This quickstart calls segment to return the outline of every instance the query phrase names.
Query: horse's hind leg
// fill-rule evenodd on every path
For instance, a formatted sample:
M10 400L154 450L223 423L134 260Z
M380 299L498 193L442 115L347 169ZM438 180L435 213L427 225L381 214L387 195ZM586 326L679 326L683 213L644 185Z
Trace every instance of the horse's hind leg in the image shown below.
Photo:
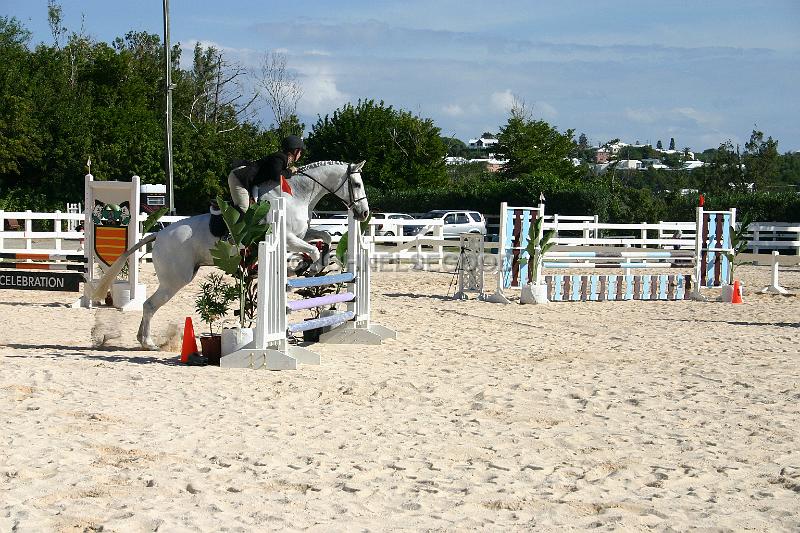
M156 291L143 303L143 313L142 318L137 336L137 339L144 348L148 350L158 350L159 346L153 342L150 333L150 323L152 318L156 311L173 297L181 287L175 287L160 285Z
M164 262L154 254L154 261L155 269L159 279L159 285L156 291L143 303L143 313L137 339L144 348L150 350L158 350L159 346L153 342L150 332L150 322L157 310L165 304L181 289L191 282L198 268L192 266L188 260L182 261Z

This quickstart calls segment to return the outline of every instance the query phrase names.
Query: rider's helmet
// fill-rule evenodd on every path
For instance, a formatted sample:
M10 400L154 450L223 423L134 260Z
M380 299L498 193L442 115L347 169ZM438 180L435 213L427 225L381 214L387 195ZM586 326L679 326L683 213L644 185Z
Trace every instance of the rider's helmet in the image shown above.
M282 143L282 147L283 151L288 152L293 151L299 149L304 150L305 148L302 138L296 135L290 135L283 139Z

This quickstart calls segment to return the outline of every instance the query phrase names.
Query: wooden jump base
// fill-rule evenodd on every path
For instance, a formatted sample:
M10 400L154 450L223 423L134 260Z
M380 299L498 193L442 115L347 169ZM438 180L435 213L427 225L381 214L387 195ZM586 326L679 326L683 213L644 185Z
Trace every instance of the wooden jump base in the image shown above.
M501 204L501 221L498 251L499 272L496 293L484 298L491 302L510 303L503 293L504 289L543 284L548 285L548 300L553 301L680 300L690 298L701 298L699 289L720 287L731 282L731 265L726 253L732 252L731 235L736 222L736 210L720 211L706 211L699 206L696 213L696 237L694 250L602 249L589 246L567 251L561 250L547 252L540 258L539 279L533 279L533 273L528 264L519 260L528 255L526 250L531 226L536 219L544 216L544 204L534 207L509 207L505 202ZM606 276L596 275L547 275L542 278L545 269L615 269L626 270L623 275ZM632 275L630 269L677 269L691 269L692 275Z
M243 368L279 370L296 369L298 363L320 364L320 355L306 348L289 344L288 335L316 328L333 328L321 335L319 342L337 344L381 344L382 340L397 337L394 331L370 322L370 271L369 250L361 236L359 223L350 213L347 272L335 275L287 279L286 258L286 226L284 198L274 199L267 218L272 230L259 245L258 260L258 300L254 340L243 348L221 358L219 366L227 368ZM342 293L295 301L287 301L287 289L332 285L344 283L349 288ZM347 303L347 310L311 320L289 323L288 315L294 311L331 305L335 303Z

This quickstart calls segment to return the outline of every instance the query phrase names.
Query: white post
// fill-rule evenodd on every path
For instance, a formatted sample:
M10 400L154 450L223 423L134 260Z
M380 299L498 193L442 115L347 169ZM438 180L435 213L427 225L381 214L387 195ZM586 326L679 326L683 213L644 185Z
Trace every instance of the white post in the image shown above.
M701 270L701 255L702 251L705 246L703 231L702 227L703 221L703 206L696 207L696 222L695 245L695 252L694 257L695 265L694 270L695 274L694 285L696 295L700 296Z
M5 222L4 211L0 209L0 250L4 250L4 240L3 233L5 230Z
M784 295L789 294L789 292L779 284L779 251L772 251L772 277L771 284L763 288L760 292L765 293L779 294Z
M731 215L730 226L729 230L731 233L736 231L736 208L731 208L730 211ZM732 263L728 269L728 284L731 285L733 284L733 265ZM729 250L732 251L732 249Z
M544 254L540 252L536 260L537 274L535 279L533 280L533 284L537 286L541 285L541 279L542 275ZM537 207L538 211L538 215L541 220L538 237L540 244L543 237L544 233L545 207L543 203L539 203Z
M26 250L31 251L32 249L32 240L31 235L33 231L32 223L32 219L30 216L32 213L31 209L25 211L29 216L25 221L24 228L25 226L25 232Z
M507 304L511 302L503 294L504 289L503 284L503 273L505 261L504 246L508 229L506 225L508 206L507 202L501 202L497 251L497 275L496 292L485 299L490 302Z
M61 211L56 209L55 216L53 221L53 225L55 236L55 250L60 251L62 250L62 224Z
M443 268L444 252L444 248L441 244L436 247L437 251L438 261L438 265L440 272ZM441 243L444 239L443 226L439 226L439 229L437 233L437 240Z
M759 229L757 225L753 230L751 242L752 253L757 254L759 254L759 249L760 249L757 243L760 240Z
M85 177L84 200L84 255L86 259L86 281L84 284L84 294L80 301L80 306L88 308L92 308L92 303L93 282L95 273L94 246L94 236L92 218L92 210L94 206L91 202L92 198L91 183L94 178L89 172Z

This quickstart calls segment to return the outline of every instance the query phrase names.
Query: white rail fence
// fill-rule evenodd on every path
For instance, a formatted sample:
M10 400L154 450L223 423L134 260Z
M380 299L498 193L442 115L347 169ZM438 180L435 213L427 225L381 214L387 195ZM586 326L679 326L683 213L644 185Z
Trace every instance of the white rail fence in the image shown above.
M556 245L579 246L620 246L638 248L674 249L693 249L695 240L695 222L670 222L627 224L600 223L595 216L563 216L553 215L546 218L544 229L557 231L554 240ZM448 254L457 254L459 250L459 235L445 235L442 219L421 219L407 220L371 220L368 233L373 262L412 262L421 267L437 265L441 267ZM40 213L28 211L20 212L0 212L0 252L31 252L57 254L63 251L82 249L83 232L77 229L84 217L78 205L68 205L68 212ZM763 222L750 224L749 249L753 254L768 254L775 249L783 255L800 256L800 223ZM311 226L331 230L333 243L337 243L339 239L334 228L341 227L346 220L330 218L322 219L314 218ZM496 249L496 243L491 242L495 226L489 223L485 247L488 254ZM167 224L186 218L182 216L163 216L159 222ZM8 229L11 219L18 224L19 229ZM145 253L144 259L149 259L149 253ZM384 235L391 230L392 235Z

